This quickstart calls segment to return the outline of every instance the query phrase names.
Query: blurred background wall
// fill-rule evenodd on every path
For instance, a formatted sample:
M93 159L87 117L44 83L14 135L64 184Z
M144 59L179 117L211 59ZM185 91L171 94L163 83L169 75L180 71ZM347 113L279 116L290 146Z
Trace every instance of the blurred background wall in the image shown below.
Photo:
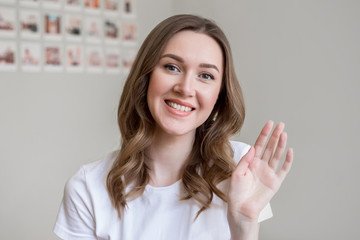
M233 138L249 143L253 143L263 125L269 119L286 123L290 146L295 150L295 161L292 170L279 192L272 201L274 218L261 224L260 239L278 240L329 239L357 239L359 235L357 224L360 211L359 164L360 106L360 30L360 2L355 0L282 0L266 1L230 0L226 1L206 0L191 1L138 0L137 5L140 43L157 23L168 16L179 13L193 13L213 19L223 28L232 46L238 77L245 95L247 114L241 133ZM0 239L58 239L53 235L52 230L62 196L65 182L82 164L99 159L119 145L119 134L116 123L116 110L125 75L100 77L95 74L43 73L32 74L19 71L14 73L0 72Z

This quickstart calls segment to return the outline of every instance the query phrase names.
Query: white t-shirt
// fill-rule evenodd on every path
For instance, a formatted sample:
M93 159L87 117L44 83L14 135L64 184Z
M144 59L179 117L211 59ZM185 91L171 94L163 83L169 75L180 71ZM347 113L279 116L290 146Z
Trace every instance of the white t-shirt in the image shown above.
M63 199L55 226L53 231L61 238L67 240L92 240L97 239L106 240L188 240L192 239L201 240L215 240L230 239L230 233L227 220L227 204L215 195L209 209L203 211L194 222L195 216L201 207L194 199L180 200L178 196L183 193L182 181L180 180L172 185L164 187L155 187L147 185L143 195L129 202L127 207L121 219L112 205L106 187L107 174L111 168L116 156L116 151L103 160L85 165L66 183ZM234 158L237 163L248 150L250 146L240 142L231 142L234 152ZM260 213L259 222L272 217L272 213L269 203ZM228 185L229 179L220 184L219 188L225 192Z

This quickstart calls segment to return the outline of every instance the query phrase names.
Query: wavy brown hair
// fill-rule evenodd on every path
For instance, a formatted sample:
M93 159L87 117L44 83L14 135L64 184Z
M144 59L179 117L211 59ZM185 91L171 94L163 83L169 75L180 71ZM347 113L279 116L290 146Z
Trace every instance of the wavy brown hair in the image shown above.
M182 200L193 198L199 202L202 206L197 215L209 207L215 194L223 200L227 201L226 195L216 186L221 182L230 177L235 166L233 158L233 151L229 141L230 137L240 130L244 120L245 114L243 95L234 70L232 55L228 40L221 29L212 21L198 16L190 15L175 15L164 20L153 29L144 41L139 50L124 86L118 109L118 122L122 139L121 148L107 178L107 188L113 204L121 217L128 201L132 200L142 195L149 180L149 170L145 160L145 151L151 144L153 139L155 122L148 108L146 97L149 81L149 76L158 62L164 48L171 37L180 31L189 30L199 33L203 33L217 41L222 50L224 58L224 70L221 88L218 99L209 117L202 125L197 128L193 149L189 156L189 160L182 177L182 181L185 191Z

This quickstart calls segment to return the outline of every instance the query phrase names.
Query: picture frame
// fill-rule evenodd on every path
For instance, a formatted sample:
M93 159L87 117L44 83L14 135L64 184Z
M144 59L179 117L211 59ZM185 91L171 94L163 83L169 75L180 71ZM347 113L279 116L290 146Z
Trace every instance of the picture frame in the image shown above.
M21 63L20 63L22 71L33 72L39 72L41 69L41 46L39 43L29 42L23 42L21 43L20 52L20 59Z

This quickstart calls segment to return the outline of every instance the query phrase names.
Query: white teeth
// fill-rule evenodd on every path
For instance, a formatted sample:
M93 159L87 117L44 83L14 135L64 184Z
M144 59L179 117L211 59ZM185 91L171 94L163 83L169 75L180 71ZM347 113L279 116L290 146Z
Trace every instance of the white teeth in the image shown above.
M192 108L185 106L177 104L177 103L166 101L167 105L177 110L185 112L189 112L192 111Z

